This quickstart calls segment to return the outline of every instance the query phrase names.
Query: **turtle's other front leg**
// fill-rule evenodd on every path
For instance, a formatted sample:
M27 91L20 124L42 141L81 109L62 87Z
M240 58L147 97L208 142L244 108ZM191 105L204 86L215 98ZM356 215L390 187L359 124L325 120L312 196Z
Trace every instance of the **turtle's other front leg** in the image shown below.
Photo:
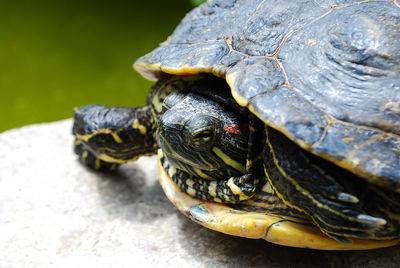
M125 107L110 107L99 105L89 105L75 110L74 117L73 134L76 138L74 145L74 151L79 156L79 160L92 169L103 171L110 171L115 169L120 164L135 160L139 157L145 155L151 155L155 153L157 148L154 137L153 122L150 109L148 106L135 108Z
M209 180L199 177L194 176L182 170L178 169L169 163L165 156L159 150L159 158L164 169L178 187L188 195L202 199L219 203L236 204L249 199L255 194L256 194L265 182L263 176L257 176L251 173L247 173L241 176L228 178L225 180Z

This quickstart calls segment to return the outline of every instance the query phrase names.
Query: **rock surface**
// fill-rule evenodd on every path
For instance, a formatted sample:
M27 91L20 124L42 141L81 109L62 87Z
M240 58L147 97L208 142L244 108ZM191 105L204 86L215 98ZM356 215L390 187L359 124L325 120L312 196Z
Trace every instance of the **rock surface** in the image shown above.
M133 163L124 165L115 174L104 174L93 172L80 165L72 152L71 119L58 122L31 126L4 132L0 136L0 267L103 267L285 267L397 267L400 262L400 246L368 251L344 252L329 252L283 247L260 240L253 240L225 235L203 228L179 213L167 199L158 183L156 161L155 157L145 157Z

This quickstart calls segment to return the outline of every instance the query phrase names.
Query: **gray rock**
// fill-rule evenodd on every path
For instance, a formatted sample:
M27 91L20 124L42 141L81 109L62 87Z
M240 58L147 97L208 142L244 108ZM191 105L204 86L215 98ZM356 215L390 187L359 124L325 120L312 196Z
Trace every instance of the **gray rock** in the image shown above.
M243 267L247 266L256 267L349 267L396 267L400 262L400 247L354 252L329 252L291 248L275 245L262 240L253 240L230 236L212 231L200 226L181 215L167 199L158 183L156 161L155 157L143 157L139 161L122 166L115 174L104 174L93 172L80 165L72 152L71 119L54 123L29 126L4 132L0 136L0 267L103 267Z

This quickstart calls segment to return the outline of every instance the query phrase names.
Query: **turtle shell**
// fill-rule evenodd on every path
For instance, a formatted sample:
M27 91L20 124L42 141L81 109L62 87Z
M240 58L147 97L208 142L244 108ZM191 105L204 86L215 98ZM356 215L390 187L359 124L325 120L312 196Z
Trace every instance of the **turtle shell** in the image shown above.
M163 73L181 75L209 73L225 79L231 88L233 96L239 104L246 107L265 123L281 132L304 149L330 161L376 184L400 191L400 6L398 1L359 1L333 0L321 1L301 0L297 1L285 0L214 0L206 3L188 13L167 41L150 53L137 60L134 66L144 77L155 80Z

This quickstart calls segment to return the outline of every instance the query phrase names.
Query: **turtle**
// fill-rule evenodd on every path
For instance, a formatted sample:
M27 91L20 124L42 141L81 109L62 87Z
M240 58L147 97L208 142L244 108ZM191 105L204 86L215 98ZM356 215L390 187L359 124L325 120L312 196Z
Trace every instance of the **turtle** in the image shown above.
M115 170L119 165L146 155L157 154L161 184L167 196L177 208L193 220L209 228L225 233L251 238L262 238L278 244L319 249L344 250L379 248L397 244L400 239L400 5L397 1L303 0L210 0L188 13L165 42L135 62L134 67L143 77L155 81L144 107L109 107L101 105L89 105L75 110L73 132L75 139L74 149L81 162L93 169L103 171Z

